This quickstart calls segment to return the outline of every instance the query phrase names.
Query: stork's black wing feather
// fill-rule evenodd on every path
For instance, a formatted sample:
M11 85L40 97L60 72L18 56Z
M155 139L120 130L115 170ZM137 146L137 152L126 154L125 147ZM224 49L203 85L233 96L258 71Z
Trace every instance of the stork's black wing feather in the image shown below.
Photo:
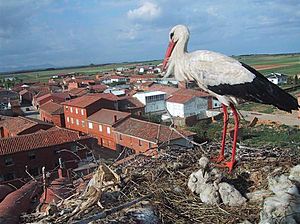
M288 93L283 90L279 87L271 82L264 76L256 70L248 65L241 62L242 66L256 76L251 82L232 85L227 84L223 84L212 86L208 86L208 89L220 95L228 95L232 96L246 100L266 104L270 104L282 110L290 112L293 110L298 110L299 106L297 100L292 96Z

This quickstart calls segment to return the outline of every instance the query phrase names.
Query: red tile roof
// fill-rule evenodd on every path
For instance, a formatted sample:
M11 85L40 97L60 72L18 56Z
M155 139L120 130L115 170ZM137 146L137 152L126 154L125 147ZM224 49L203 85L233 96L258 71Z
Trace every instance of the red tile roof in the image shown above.
M68 93L72 96L82 96L88 93L88 90L85 88L74 88L68 91Z
M122 96L124 97L119 97L118 103L119 107L119 108L124 109L125 109L142 108L146 106L140 102L137 98L130 96Z
M90 116L89 116L87 120L99 123L105 124L112 125L116 123L115 118L116 115L117 121L119 121L131 115L130 113L113 110L106 109L102 109L98 111Z
M49 126L49 128L53 126L53 125L50 124L37 119L23 117L19 116L20 117L13 117L3 120L0 121L0 127L3 127L9 130L10 133L18 134L36 125L41 124Z
M64 107L60 104L50 101L46 103L41 106L40 107L40 111L44 111L50 114L62 114L64 113L63 108Z
M206 92L198 90L192 89L178 89L178 91L174 92L173 96L174 95L176 94L185 95L191 95L199 97L206 97L211 95Z
M205 92L191 89L178 89L178 91L177 91L170 95L170 96L167 100L167 102L170 102L183 104L191 100L195 97L205 97L209 96L209 94Z
M54 129L42 132L6 138L0 139L0 155L5 155L25 151L53 146L62 144L86 138L91 138L88 136L78 136L78 132L60 128L56 128L58 129Z
M73 99L70 100L62 103L64 105L73 106L83 108L85 108L90 105L102 99L110 100L113 101L117 101L118 99L118 97L112 94L98 93L96 94L89 94Z
M141 139L154 143L160 143L165 142L169 140L173 140L182 138L183 137L173 131L167 126L149 122L140 120L133 118L129 118L121 122L116 125L115 132L117 132L121 134L132 136ZM180 134L181 133L185 136L190 136L195 135L195 133L188 131L184 131L180 130Z
M169 96L178 91L179 89L174 87L162 85L157 84L153 84L153 85L149 87L149 91L162 91L166 93L167 95L168 96Z
M183 104L189 101L195 97L196 96L190 95L183 95L175 94L177 95L172 95L171 97L167 99L167 102L169 102Z
M90 90L94 90L97 91L102 92L108 88L106 85L102 84L99 84L95 85L90 85L89 88Z

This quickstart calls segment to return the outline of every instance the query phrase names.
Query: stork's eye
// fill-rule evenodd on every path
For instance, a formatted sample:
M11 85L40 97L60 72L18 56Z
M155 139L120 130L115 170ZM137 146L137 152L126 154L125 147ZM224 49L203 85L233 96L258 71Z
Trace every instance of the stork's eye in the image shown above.
M172 41L173 35L174 37L174 32L173 32L171 33L170 34L170 38Z

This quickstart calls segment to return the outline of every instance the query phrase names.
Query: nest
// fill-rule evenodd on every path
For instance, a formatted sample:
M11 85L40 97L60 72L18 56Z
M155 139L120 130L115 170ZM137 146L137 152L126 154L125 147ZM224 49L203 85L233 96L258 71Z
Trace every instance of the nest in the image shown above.
M56 211L52 215L45 216L38 214L27 215L23 217L24 222L57 223L88 223L92 221L96 223L238 223L247 220L253 223L258 223L261 204L248 202L244 206L234 207L229 207L222 204L212 206L202 203L199 197L188 189L187 184L190 174L199 169L198 160L204 153L210 155L221 147L217 144L212 143L192 148L175 147L169 146L152 157L141 155L135 155L130 158L111 166L111 170L105 168L102 174L96 174L102 178L94 194L85 194L92 198L86 199L90 203L85 203L86 207L78 207L79 194L74 196L58 205ZM287 170L292 166L299 163L299 157L296 149L278 149L274 148L264 149L249 148L240 146L238 154L240 158L238 163L232 174L228 174L226 169L223 180L235 186L243 196L252 191L266 188L268 175L274 175ZM103 182L107 173L113 177L113 181ZM75 217L72 213L76 207L78 211Z

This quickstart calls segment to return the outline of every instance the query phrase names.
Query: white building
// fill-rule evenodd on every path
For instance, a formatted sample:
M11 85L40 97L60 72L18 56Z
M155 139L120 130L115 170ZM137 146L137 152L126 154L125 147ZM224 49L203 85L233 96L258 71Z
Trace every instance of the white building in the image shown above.
M202 118L206 116L206 111L208 108L208 98L206 97L201 97L193 95L186 95L176 94L172 96L166 101L166 105L167 109L172 116L175 117L185 118L190 116L197 115L198 118Z
M165 105L166 93L161 91L153 91L149 92L144 92L136 93L136 94L132 96L136 98L145 105L145 113L152 113L161 112L165 110Z
M279 73L270 73L270 74L266 76L268 80L277 85L284 84L288 83L287 82L287 75L286 75Z
M112 76L111 76L101 82L105 83L103 84L109 84L115 82L127 82L128 80L128 78L126 77L114 75Z

